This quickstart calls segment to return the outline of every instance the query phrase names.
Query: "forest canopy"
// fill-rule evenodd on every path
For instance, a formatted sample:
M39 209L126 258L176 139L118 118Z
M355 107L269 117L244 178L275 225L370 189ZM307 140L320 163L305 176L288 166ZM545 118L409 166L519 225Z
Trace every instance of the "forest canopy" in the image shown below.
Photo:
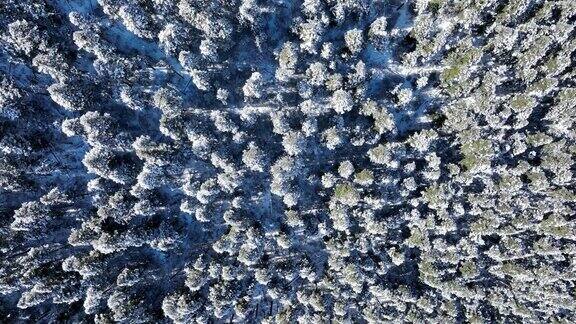
M576 72L576 0L1 0L0 11L0 323L506 323L576 323Z

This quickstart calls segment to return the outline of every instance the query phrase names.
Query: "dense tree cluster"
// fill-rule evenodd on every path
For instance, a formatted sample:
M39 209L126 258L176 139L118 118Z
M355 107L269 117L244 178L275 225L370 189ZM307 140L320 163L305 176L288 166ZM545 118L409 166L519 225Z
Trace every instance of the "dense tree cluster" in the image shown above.
M385 322L576 322L576 74L576 2L569 0L366 0L3 0L0 8L0 322L157 323L262 322L266 323Z

